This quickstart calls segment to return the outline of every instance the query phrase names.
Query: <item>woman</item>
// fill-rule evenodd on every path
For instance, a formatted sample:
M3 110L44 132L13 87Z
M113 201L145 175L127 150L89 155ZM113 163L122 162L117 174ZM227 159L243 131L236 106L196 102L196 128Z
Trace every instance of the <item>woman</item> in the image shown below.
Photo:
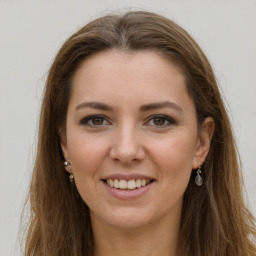
M93 21L81 29L66 41L57 55L49 72L43 99L40 122L38 149L30 191L31 217L27 237L25 255L91 255L95 256L114 255L196 255L223 256L256 255L255 236L255 220L245 205L242 193L242 181L236 147L227 113L218 89L213 71L207 59L199 47L186 31L173 22L156 14L138 11L120 15L108 15Z

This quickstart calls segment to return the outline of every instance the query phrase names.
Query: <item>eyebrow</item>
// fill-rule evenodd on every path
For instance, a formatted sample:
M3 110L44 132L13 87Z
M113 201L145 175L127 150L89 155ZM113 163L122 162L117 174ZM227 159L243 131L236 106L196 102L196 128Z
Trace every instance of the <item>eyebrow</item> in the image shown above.
M152 103L140 106L139 110L142 112L146 111L159 109L166 108L171 108L178 111L179 112L183 112L182 108L180 106L173 102L167 101L163 101L165 102L160 102ZM85 102L80 104L76 107L76 111L77 110L84 108L89 108L107 111L111 111L115 110L110 106L106 104L98 102Z
M145 111L158 109L167 108L172 108L180 112L183 112L182 108L180 106L173 102L168 101L164 101L164 102L151 103L149 104L143 105L140 107L140 111Z
M113 108L110 106L103 103L97 102L86 102L79 104L76 108L76 110L78 110L82 108L89 108L102 110L107 111L113 111Z

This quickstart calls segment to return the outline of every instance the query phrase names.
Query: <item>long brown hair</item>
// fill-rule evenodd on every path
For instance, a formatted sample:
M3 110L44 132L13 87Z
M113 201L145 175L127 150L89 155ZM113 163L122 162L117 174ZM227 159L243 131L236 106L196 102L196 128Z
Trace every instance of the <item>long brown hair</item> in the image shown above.
M64 160L60 146L60 131L65 132L65 122L72 84L72 77L79 64L89 56L108 49L119 49L130 52L153 50L158 52L182 69L186 80L187 89L196 107L198 122L199 126L207 116L214 118L215 128L209 153L205 162L202 167L202 175L205 182L202 187L196 186L194 182L195 172L191 172L191 179L185 192L180 226L177 255L188 256L228 256L256 255L256 247L254 243L256 235L255 219L246 207L243 196L243 183L237 150L228 116L219 91L213 71L206 57L198 45L185 30L172 21L157 14L140 11L135 11L119 15L107 15L91 22L82 28L68 39L59 51L49 71L43 98L40 120L37 153L30 189L30 201L31 213L25 248L25 255L48 256L92 255L94 244L89 211L88 207L81 198L75 186L70 183L69 178L63 167Z

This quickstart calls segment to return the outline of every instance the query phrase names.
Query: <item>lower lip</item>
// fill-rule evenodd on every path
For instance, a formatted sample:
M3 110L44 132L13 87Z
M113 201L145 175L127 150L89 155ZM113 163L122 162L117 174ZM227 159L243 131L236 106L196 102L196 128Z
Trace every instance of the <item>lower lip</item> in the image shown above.
M141 196L151 189L155 182L152 182L147 185L143 187L137 188L132 190L126 189L117 189L113 187L111 187L106 183L103 181L102 181L105 187L110 194L115 197L121 199L127 199L125 200L133 199L137 198Z

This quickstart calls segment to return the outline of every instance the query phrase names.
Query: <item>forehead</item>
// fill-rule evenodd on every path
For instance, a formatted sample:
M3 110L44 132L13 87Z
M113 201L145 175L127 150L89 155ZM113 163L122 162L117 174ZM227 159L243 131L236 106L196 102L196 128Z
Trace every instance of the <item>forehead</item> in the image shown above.
M141 103L146 105L146 101L167 100L173 100L173 98L186 100L190 98L187 92L185 77L179 67L156 52L152 51L145 51L132 53L128 53L120 50L109 50L94 55L83 61L73 76L71 101L83 101L93 97L97 100L101 100L105 97L113 100L117 103L119 99L122 101L128 101L130 105L135 99Z

